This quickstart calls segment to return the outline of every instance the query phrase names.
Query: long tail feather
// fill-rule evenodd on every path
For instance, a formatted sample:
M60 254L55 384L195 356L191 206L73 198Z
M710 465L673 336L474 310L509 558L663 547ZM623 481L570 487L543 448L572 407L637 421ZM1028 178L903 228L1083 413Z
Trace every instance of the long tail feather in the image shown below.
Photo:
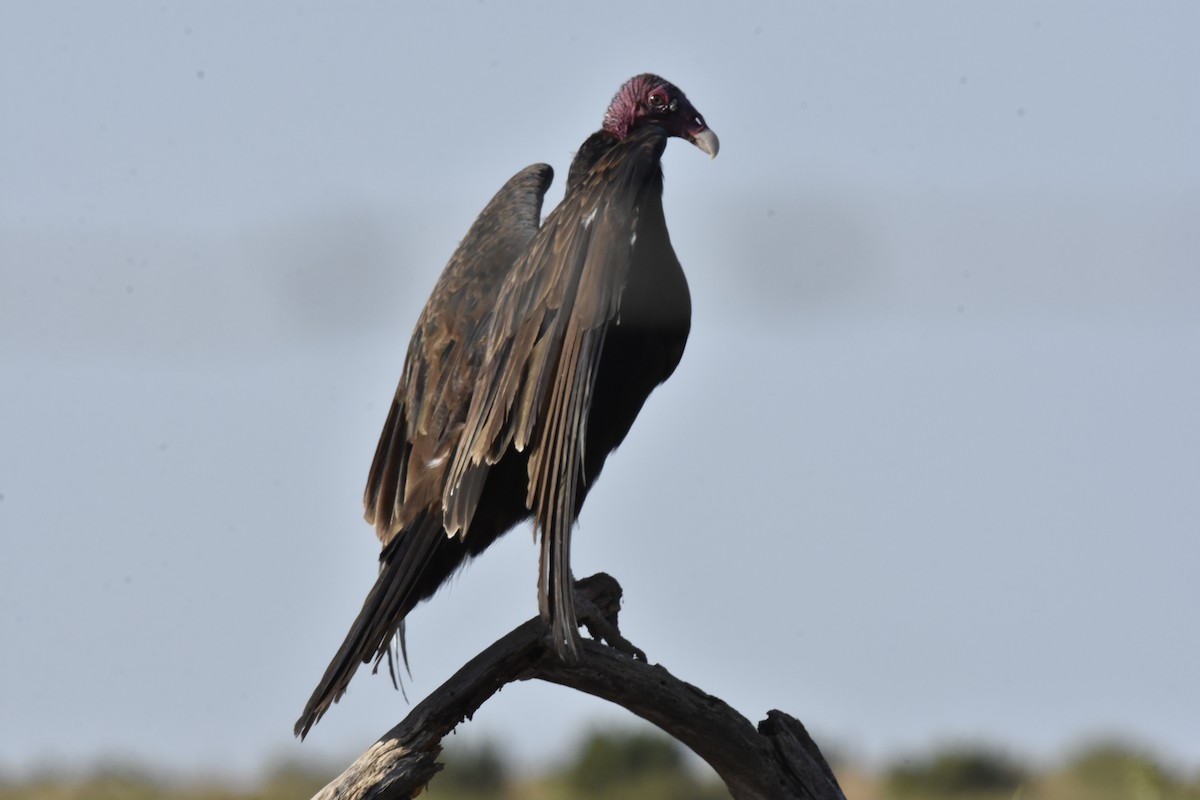
M467 555L458 540L447 539L437 516L420 518L384 551L379 576L366 598L362 608L295 725L294 733L302 739L311 728L344 693L351 679L361 664L375 661L376 667L384 656L391 658L390 645L398 638L405 665L408 661L403 639L405 617L419 601L429 596ZM398 677L392 669L393 681Z

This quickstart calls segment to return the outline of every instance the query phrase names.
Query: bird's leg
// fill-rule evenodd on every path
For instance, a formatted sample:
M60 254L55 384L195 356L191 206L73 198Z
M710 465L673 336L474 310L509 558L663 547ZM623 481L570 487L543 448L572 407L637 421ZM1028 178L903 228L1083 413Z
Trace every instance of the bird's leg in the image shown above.
M575 582L575 599L578 622L586 629L593 640L604 643L636 659L647 661L645 653L635 646L619 632L618 617L620 605L620 588L612 578L602 573ZM595 588L600 581L610 581L615 591L596 592ZM604 590L611 588L605 585Z

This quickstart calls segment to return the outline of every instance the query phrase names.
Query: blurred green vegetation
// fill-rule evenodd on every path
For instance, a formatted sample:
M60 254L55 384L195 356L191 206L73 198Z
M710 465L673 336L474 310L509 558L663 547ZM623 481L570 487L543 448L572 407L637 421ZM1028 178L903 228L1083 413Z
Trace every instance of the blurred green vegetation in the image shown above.
M845 762L835 767L845 792L853 800L1200 800L1200 775L1182 775L1143 750L1113 740L1084 746L1058 765L1036 771L998 748L953 746L935 750L919 757L898 759L877 775L864 772ZM502 749L494 741L468 748L452 744L443 755L445 769L435 778L424 797L435 800L725 800L730 797L722 784L673 740L645 728L625 731L592 733L567 763L534 776L514 775ZM0 773L0 800L292 800L310 797L337 774L338 767L319 768L303 763L279 763L252 787L214 780L183 781L132 765L104 765L78 775L39 774L18 780Z
M944 748L921 758L899 760L887 768L875 786L859 800L1020 800L1200 800L1200 777L1175 774L1144 751L1122 743L1111 741L1086 746L1059 766L1038 771L1031 770L999 749L977 746Z
M503 768L503 760L491 744L476 750L448 749L443 758L446 768L431 784L426 795L430 800L614 800L621 797L630 800L728 800L730 796L720 781L708 771L703 777L682 746L660 733L639 729L615 733L595 732L586 739L568 764L538 776L514 780Z
M903 798L935 798L983 796L994 794L1011 797L1028 778L1026 772L1012 760L1000 754L981 747L956 748L938 752L914 761L904 761L894 765L887 771L885 783L891 795Z

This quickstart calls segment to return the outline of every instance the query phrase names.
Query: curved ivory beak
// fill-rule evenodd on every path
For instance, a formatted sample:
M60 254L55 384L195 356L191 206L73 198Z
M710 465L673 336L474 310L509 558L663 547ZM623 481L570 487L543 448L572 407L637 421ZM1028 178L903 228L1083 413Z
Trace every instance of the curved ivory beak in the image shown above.
M717 156L719 149L719 140L716 134L710 128L706 128L697 133L690 134L690 141L696 146L712 158Z

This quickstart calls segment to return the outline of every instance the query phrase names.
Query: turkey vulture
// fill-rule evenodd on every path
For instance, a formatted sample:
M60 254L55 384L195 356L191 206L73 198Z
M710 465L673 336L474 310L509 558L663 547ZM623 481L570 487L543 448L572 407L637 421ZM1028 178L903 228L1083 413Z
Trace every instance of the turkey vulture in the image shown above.
M672 374L681 357L690 326L690 299L686 280L672 248L663 215L661 157L670 136L682 137L715 158L719 141L681 90L659 77L643 73L624 84L609 105L602 128L586 140L571 163L564 200L539 227L542 201L554 173L548 164L530 165L507 182L483 210L449 261L420 316L408 349L404 370L371 466L364 498L367 518L383 543L380 573L355 622L295 726L301 738L343 693L358 664L390 657L394 639L403 653L405 616L421 601L431 596L454 571L517 523L532 516L540 537L539 604L561 658L577 658L578 638L569 561L570 532L585 496L611 451L621 443L650 392Z

